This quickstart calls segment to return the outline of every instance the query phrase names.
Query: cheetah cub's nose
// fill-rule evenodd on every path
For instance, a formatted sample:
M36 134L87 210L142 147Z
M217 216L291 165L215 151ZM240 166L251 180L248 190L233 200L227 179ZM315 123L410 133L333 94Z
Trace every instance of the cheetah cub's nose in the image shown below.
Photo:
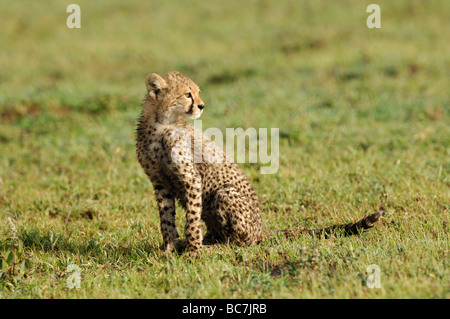
M198 104L198 108L201 110L203 110L205 106L204 104L200 104L199 106Z

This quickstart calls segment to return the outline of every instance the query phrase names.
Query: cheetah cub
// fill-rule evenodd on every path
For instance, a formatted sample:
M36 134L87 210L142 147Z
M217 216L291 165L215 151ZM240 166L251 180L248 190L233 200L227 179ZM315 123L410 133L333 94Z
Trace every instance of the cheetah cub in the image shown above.
M263 226L257 194L242 170L225 155L221 149L206 136L198 132L186 121L186 117L192 119L199 118L206 106L200 96L200 89L194 81L179 72L170 72L161 77L155 73L148 75L145 82L147 91L143 104L143 109L138 124L136 150L138 159L146 174L152 182L160 215L160 224L164 243L163 248L170 253L174 250L196 252L204 245L231 242L240 246L250 245L259 243L275 232L281 232L287 236L294 236L305 232L315 235L322 234L326 235L340 229L346 234L356 234L360 231L371 228L383 213L381 212L368 216L354 224L338 225L316 230L284 230L269 232ZM179 202L186 214L186 222L184 230L185 239L180 239L175 226L175 199ZM203 237L201 227L201 219L205 222L207 231ZM216 161L205 158L206 154L214 154ZM200 136L200 143L193 140L195 136ZM206 149L210 152L201 152Z

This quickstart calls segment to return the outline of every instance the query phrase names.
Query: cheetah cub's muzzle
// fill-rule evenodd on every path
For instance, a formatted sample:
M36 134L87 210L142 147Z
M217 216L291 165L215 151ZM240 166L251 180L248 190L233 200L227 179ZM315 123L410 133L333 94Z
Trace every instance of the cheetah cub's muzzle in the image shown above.
M185 114L188 118L192 119L196 119L200 117L202 113L205 106L203 103L204 102L198 103L197 104L194 98L193 99L192 93L186 93L185 96L186 97L192 101L185 112Z

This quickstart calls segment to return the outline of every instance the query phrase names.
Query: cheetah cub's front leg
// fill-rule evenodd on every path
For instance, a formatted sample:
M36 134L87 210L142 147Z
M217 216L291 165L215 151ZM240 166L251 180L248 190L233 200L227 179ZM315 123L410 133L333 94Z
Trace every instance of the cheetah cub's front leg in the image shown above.
M167 190L158 185L159 186L155 186L155 195L157 200L160 217L160 225L164 243L164 249L168 252L172 252L176 247L176 241L179 236L178 235L175 224L175 200L172 194Z
M200 174L196 171L191 153L191 149L185 134L181 134L179 130L172 130L168 129L162 134L161 141L156 148L162 153L162 158L166 159L162 164L165 168L165 172L166 178L165 183L159 183L160 177L150 173L156 196L160 215L161 227L164 243L164 247L167 252L172 252L173 250L182 251L194 252L200 249L202 245L202 236L200 223L202 210L202 190ZM185 239L178 239L178 234L175 227L175 197L179 200L186 212ZM182 130L181 132L186 133L186 131Z
M172 176L176 176L178 183L176 192L182 196L179 196L186 213L186 220L184 232L186 239L177 241L176 246L177 250L185 250L191 252L199 250L202 246L201 217L202 211L202 181L199 172L196 170L189 142L191 141L190 135L188 130L181 130L184 134L180 134L180 130L175 130L168 133L168 138L163 145L168 145L165 151L170 154L171 162L167 167L171 170Z
M189 165L183 164L180 168L180 172L182 185L186 199L185 203L186 219L185 227L184 231L186 239L185 240L179 240L176 244L177 250L185 250L189 252L195 252L202 248L202 236L201 223L202 203L201 178L199 174L194 172Z
M155 190L160 216L161 231L163 236L164 248L166 252L171 252L175 250L179 252L185 251L194 252L200 249L202 245L202 235L200 223L201 213L201 184L199 187L200 179L199 177L195 179L193 184L192 181L184 186L189 202L186 203L186 218L185 231L184 231L186 239L179 239L179 237L175 227L175 204L174 197L163 190Z

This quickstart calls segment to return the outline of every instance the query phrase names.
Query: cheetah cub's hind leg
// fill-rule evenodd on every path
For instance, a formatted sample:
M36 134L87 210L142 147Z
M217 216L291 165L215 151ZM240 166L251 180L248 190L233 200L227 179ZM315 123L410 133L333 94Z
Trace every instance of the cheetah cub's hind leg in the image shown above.
M205 209L202 218L205 222L207 230L203 243L205 245L216 243L228 243L230 242L239 246L244 246L254 244L260 242L263 236L261 219L259 217L259 211L250 205L251 201L246 198L232 186L227 186L216 191L211 194L211 205Z
M248 203L234 187L226 187L211 193L210 205L204 205L204 209L202 213L202 219L206 225L207 231L202 241L202 246L209 246L218 243L233 243L242 246L248 245L252 243L252 237L254 237L254 232L248 222L250 219L248 212L250 212L251 208ZM185 251L188 245L188 239L177 239L175 242L175 249L180 253Z

